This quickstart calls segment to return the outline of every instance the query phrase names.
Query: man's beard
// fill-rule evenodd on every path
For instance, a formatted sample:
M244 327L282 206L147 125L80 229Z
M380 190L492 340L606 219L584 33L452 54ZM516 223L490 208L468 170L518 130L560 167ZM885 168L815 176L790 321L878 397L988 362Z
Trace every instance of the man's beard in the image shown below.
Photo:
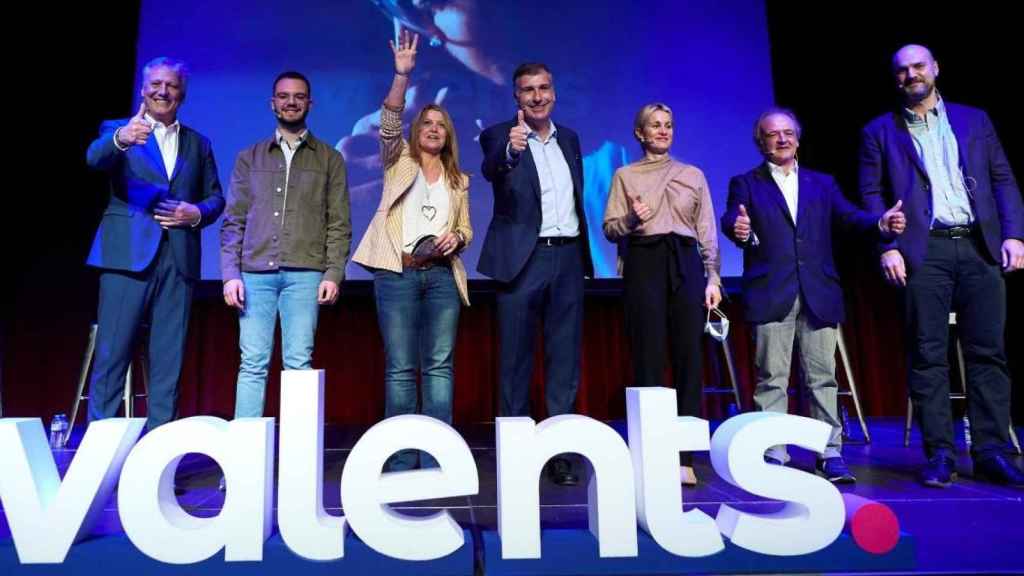
M293 122L286 119L282 112L275 109L274 112L279 124L285 129L292 130L302 127L305 123L309 110L305 110L299 118Z
M904 87L904 91L908 99L913 102L920 102L926 99L932 95L935 89L934 83L921 82L927 89L921 92L912 91L913 83Z

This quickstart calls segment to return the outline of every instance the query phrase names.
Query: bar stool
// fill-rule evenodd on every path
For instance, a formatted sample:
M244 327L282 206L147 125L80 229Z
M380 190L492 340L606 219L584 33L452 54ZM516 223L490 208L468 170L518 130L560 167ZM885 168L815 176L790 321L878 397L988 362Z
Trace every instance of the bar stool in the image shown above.
M871 437L867 426L855 381L850 360L841 325L837 326L837 353L846 377L847 385L846 389L837 388L837 409L846 410L838 402L838 397L847 396L852 399L859 424L865 443L871 443ZM846 418L840 415L840 423L843 428L843 435L845 439L849 437L848 423ZM802 386L788 392L798 394L804 394L808 391ZM794 363L793 369L798 371L798 379L804 378L799 364ZM837 387L840 385L837 377Z
M703 392L713 394L732 394L738 411L743 412L743 406L739 389L734 360L728 341L728 335L721 340L714 337L709 338L714 342L719 343L725 360L729 382L729 386L704 386Z
M960 383L960 392L949 391L950 400L967 400L965 361L959 336L954 333ZM913 422L913 402L908 398L904 435L904 447L909 446L910 435ZM1022 449L1011 422L1008 430L1010 439L1017 453L1021 455ZM970 422L966 412L963 418L965 429L965 438L967 446L971 447ZM949 326L957 326L957 316L955 312L950 312L948 322Z
M866 443L871 443L871 438L867 427L859 397L842 329L842 325L837 325L837 347L840 361L842 365L846 378L848 387L844 390L840 388L837 391L837 396L847 396L852 399L860 427ZM846 430L847 422L847 418L839 418L844 428L844 436L848 436L848 430Z
M148 361L145 355L139 355L130 362L126 374L123 394L124 414L126 418L134 417L134 400L147 397L148 384L147 380L148 370ZM94 356L98 326L94 322L90 327L86 350L83 357L75 396L70 413L69 425L65 435L65 443L69 439L82 401L88 401L89 395L85 393L85 388ZM133 393L132 382L133 369L136 362L140 365L140 392Z

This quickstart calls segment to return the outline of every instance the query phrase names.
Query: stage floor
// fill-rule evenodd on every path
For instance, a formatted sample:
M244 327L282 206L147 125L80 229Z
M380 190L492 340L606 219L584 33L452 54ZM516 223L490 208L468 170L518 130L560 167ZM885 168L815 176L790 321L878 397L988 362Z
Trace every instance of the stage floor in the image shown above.
M960 480L948 489L926 489L915 481L915 472L924 461L916 431L908 448L902 445L902 421L876 419L868 422L873 441L870 445L851 438L843 452L858 481L855 485L839 487L842 492L851 492L888 505L898 517L902 531L913 538L916 558L914 573L1024 573L1024 491L972 481L970 458L963 449L959 462ZM493 425L458 427L474 452L480 476L479 495L395 507L407 513L428 513L446 507L463 527L474 534L473 542L479 549L482 533L497 529L494 433ZM716 477L705 452L695 457L699 486L683 488L685 507L696 506L714 517L720 504L727 503L751 510L769 510L776 504L743 491ZM206 517L218 514L225 496L217 489L219 470L212 461L199 456L186 458L178 470L179 501L190 514ZM568 488L553 485L545 478L541 478L541 518L544 529L587 529L586 484L585 475L578 487ZM324 505L332 513L341 514L339 482L346 456L365 428L327 426L326 438ZM111 536L122 534L114 497L110 499L96 530L100 535ZM0 554L13 555L10 532L5 515L0 516ZM792 448L793 466L812 471L814 462L813 453ZM73 448L57 454L62 475L74 453ZM477 549L477 573L483 573L481 554ZM52 565L49 573L61 574L60 568ZM834 565L835 572L845 572L843 565ZM622 433L624 422L612 422ZM6 558L0 565L11 566L11 558Z

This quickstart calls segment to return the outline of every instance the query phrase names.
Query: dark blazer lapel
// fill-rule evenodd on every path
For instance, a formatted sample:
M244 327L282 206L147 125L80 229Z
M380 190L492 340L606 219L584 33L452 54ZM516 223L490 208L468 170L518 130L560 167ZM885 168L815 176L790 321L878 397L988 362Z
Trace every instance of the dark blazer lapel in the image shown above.
M928 179L927 171L914 145L913 140L905 121L903 118L902 113L897 111L893 115L893 119L896 136L906 155L908 156L924 178Z
M765 192L774 202L781 211L786 219L791 225L795 225L787 203L781 189L779 187L772 176L767 163L763 163L758 171L758 176L761 181L762 188ZM798 201L798 209L800 204Z
M797 220L796 225L797 229L807 225L806 209L809 204L815 200L814 196L817 194L817 190L813 188L813 182L806 170L798 169L798 190L797 213Z
M964 144L968 141L970 130L966 117L960 113L960 109L954 106L946 105L946 114L955 138L958 149L959 165L964 178L969 177L968 168L970 164L967 157L967 148Z
M143 150L153 165L156 175L164 182L168 182L166 170L160 150L156 141L156 137L155 133L151 133L149 138L143 146Z
M558 137L556 141L562 151L570 172L574 188L574 194L577 199L581 198L582 194L582 187L578 175L579 170L577 166L579 151L570 146L569 138Z
M175 163L170 180L172 183L178 175L190 154L194 139L192 131L179 124L178 143L177 155L175 159Z

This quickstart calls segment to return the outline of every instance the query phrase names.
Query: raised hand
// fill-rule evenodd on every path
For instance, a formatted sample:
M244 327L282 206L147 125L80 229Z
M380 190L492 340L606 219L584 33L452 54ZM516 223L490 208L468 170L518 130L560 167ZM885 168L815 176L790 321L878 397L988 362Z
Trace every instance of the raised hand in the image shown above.
M511 129L509 134L510 152L517 156L525 150L528 144L527 138L531 131L527 125L524 118L524 112L520 109L517 114L518 124Z
M906 220L905 215L901 210L902 204L902 200L898 200L896 204L882 215L879 221L879 227L883 234L891 237L904 233L906 226Z
M402 29L397 46L393 40L388 41L394 55L395 73L404 76L409 75L415 66L416 51L418 43L418 34L410 33L407 29Z
M738 208L739 213L735 220L733 228L734 235L740 242L745 242L750 238L751 232L751 220L744 205L740 204Z
M144 100L140 105L137 114L130 119L128 124L118 129L116 133L116 137L119 144L125 147L136 145L144 145L153 129L152 125L144 118L146 111L146 105Z

